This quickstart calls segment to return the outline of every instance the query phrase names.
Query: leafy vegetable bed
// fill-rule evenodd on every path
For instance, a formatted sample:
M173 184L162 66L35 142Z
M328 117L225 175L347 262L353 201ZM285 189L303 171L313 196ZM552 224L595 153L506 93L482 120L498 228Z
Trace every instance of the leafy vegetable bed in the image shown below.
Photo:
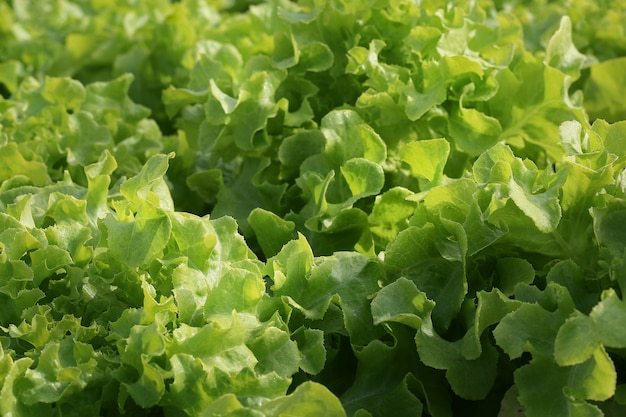
M626 139L626 1L267 0L0 0L0 416L431 416L568 417L626 415Z

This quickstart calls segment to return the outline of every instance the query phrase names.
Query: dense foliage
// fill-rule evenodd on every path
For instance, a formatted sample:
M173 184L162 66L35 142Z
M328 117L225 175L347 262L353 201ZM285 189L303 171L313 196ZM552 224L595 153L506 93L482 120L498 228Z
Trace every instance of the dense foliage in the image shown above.
M393 0L0 0L0 416L41 416L404 416L595 417L626 414L626 155L626 2L621 0L477 0L473 1Z

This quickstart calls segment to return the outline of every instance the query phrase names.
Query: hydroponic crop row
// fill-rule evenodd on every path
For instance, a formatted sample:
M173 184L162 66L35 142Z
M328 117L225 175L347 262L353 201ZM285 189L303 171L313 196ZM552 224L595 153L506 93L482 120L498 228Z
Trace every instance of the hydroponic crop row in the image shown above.
M618 1L252 0L0 0L0 416L43 416L416 416L581 417L622 416L626 411L626 169L626 1Z

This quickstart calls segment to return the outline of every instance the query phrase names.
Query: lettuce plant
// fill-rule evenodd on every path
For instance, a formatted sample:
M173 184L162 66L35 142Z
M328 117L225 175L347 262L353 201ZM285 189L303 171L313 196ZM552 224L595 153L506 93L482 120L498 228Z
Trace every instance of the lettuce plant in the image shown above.
M621 91L625 75L624 2L556 1L269 0L265 1L136 0L132 2L88 0L0 1L0 414L13 416L136 415L191 416L519 416L594 417L622 415L626 410L625 378L626 202L626 115Z

